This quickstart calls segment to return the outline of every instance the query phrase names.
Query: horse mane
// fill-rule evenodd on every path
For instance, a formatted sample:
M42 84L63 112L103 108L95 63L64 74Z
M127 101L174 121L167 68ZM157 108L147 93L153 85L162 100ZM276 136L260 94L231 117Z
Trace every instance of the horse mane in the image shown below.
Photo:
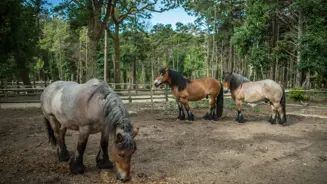
M127 111L121 99L120 98L113 89L109 87L109 86L106 82L97 80L101 83L98 83L96 88L91 92L91 96L88 98L92 98L95 94L100 94L100 96L103 97L99 99L104 101L100 103L102 106L104 118L105 122L109 124L109 130L111 134L115 134L116 133L116 129L119 128L121 129L125 132L124 141L119 144L125 148L133 148L135 143L132 136L133 128L133 126L128 116L129 116Z
M168 70L168 74L171 79L172 86L177 86L179 91L180 91L184 90L187 86L188 83L191 83L191 80L190 80L185 77L180 73L176 71L169 69Z
M251 81L247 78L241 75L234 73L232 73L232 77L230 82L231 88L235 89L239 87L242 83Z

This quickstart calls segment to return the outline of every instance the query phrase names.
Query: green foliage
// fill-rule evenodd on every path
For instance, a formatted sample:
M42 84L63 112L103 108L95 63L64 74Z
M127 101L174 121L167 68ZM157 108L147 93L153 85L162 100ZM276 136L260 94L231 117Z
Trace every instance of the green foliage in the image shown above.
M184 71L187 76L191 76L192 74L192 72L197 71L201 73L204 73L203 68L204 70L204 62L203 64L204 58L204 54L202 49L198 46L190 46L188 50L186 55L184 67ZM201 70L202 68L202 72Z
M309 100L309 97L307 95L306 96L304 91L303 88L293 88L292 90L291 88L290 94L290 98L297 101L305 101Z

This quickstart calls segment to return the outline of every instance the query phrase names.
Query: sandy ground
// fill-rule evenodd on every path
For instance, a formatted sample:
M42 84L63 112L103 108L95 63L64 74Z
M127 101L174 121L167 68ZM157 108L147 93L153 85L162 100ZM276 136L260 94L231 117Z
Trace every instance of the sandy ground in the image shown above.
M131 118L135 126L140 127L140 132L136 139L138 149L133 157L132 178L131 183L255 183L292 183L296 184L305 183L319 184L327 183L327 119L321 119L288 115L288 122L285 126L271 125L267 122L269 110L269 106L261 105L255 109L249 107L245 107L244 115L247 121L243 124L239 124L233 121L236 114L232 110L224 109L223 119L216 121L205 121L200 118L204 115L206 108L194 109L196 120L192 122L184 121L176 121L177 111L161 110L142 110L139 104L126 105L129 110L138 111ZM48 145L42 118L42 112L37 108L29 108L27 109L0 109L0 172L1 178L0 183L116 183L114 171L98 171L95 166L95 159L99 146L99 134L92 135L89 140L84 158L87 169L85 174L74 176L68 173L68 163L59 163L56 158L56 151ZM68 149L74 152L78 137L77 132L69 131L66 138ZM287 111L300 112L300 107L288 107Z

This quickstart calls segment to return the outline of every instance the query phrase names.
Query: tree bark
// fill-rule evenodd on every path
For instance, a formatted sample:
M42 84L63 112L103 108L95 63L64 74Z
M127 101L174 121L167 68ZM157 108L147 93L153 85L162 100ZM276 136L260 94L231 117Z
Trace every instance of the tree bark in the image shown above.
M229 69L228 67L229 72L233 72L234 66L234 53L233 55L234 51L232 43L232 40L230 36L230 40L229 43L230 41L229 50Z
M299 39L303 36L304 32L304 19L302 9L299 9L298 24L298 39ZM297 87L301 87L302 83L302 71L299 69L297 69L297 73L296 84ZM297 62L298 66L300 64L302 60L301 55L301 53L299 49L297 49ZM300 42L299 41L298 46L300 46Z
M120 62L120 51L119 34L119 24L115 24L115 35L113 40L114 46L114 53L115 75L115 83L121 83L121 79ZM116 88L119 89L120 89L120 85L116 85Z
M104 42L105 40L104 53L104 81L107 82L107 72L108 64L107 49L107 30L105 30L105 35Z
M19 46L17 44L17 51L14 55L18 71L19 75L19 76L23 82L24 85L31 85L31 82L29 76L29 69L30 68L26 67L26 62L25 53L21 50Z
M87 0L86 2L86 6L84 6L80 3L77 4L82 8L86 8L88 11L88 22L87 24L88 30L89 46L89 56L86 61L87 61L86 72L86 80L96 77L97 55L97 48L99 40L104 30L107 25L108 19L111 12L112 4L112 0L107 0L106 3L106 12L104 18L102 16L103 1L97 1Z
M137 61L136 57L134 57L133 64L133 80L134 84L133 82L134 86L134 89L136 89L137 81L137 75L136 77L137 69Z

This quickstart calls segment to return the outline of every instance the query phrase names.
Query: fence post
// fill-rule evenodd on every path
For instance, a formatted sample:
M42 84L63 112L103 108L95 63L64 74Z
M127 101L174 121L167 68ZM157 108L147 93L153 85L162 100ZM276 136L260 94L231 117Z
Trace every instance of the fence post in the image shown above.
M166 84L165 89L165 97L167 103L168 101L168 89Z
M129 102L130 103L132 103L131 92L131 84L127 85L130 86L128 88Z
M151 107L152 110L154 105L153 102L153 91L152 87L153 87L151 83L150 87L151 97L151 105L152 109Z

